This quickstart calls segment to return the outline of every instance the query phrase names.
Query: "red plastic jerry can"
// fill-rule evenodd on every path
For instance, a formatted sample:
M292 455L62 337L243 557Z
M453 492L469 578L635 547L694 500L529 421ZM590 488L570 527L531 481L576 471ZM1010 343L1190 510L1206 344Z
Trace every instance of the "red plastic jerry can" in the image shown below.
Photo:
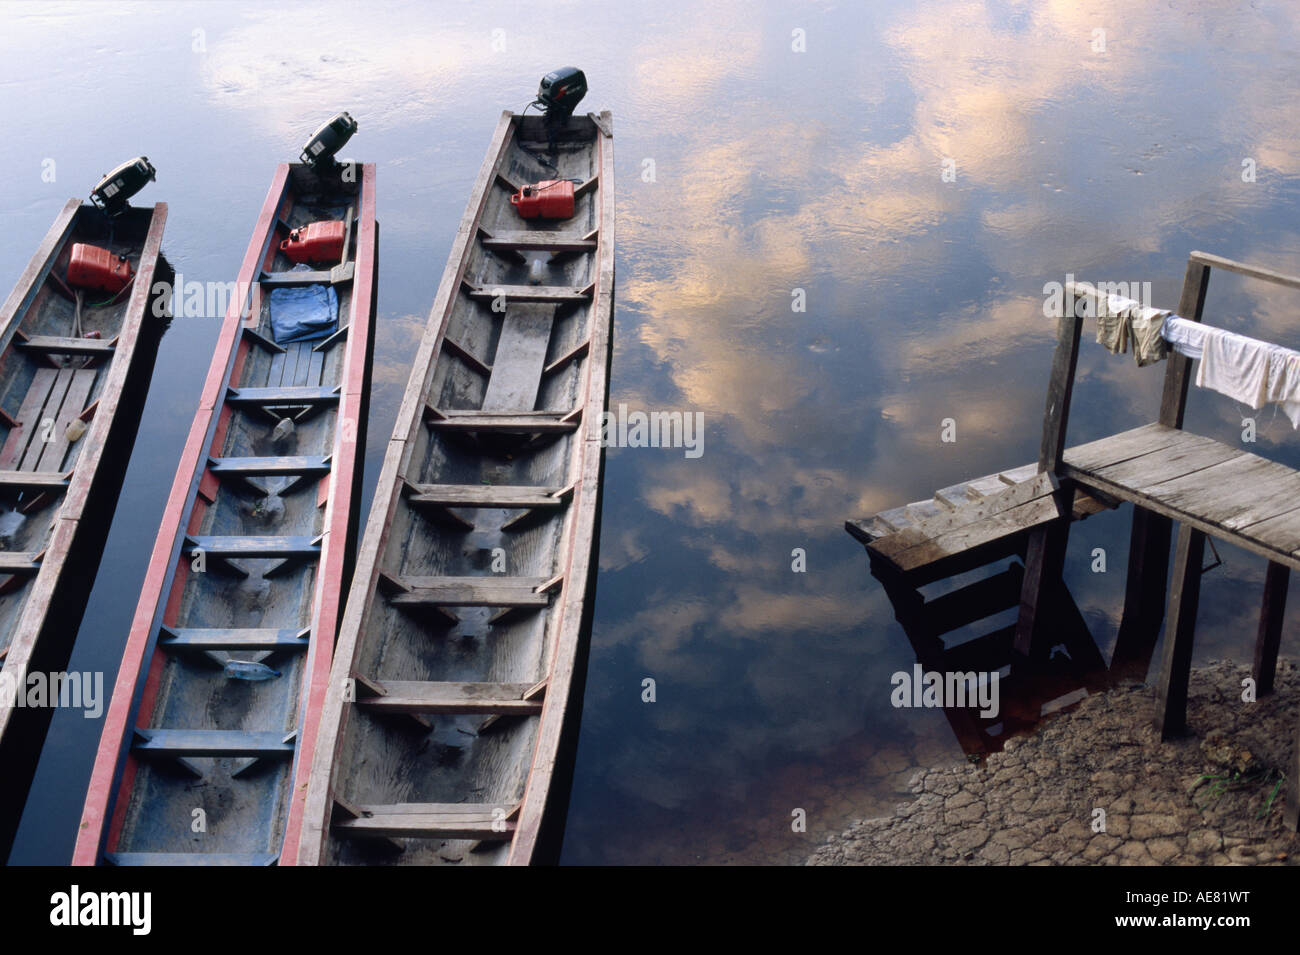
M535 184L524 186L519 192L512 194L511 201L516 207L521 217L526 218L565 219L573 217L575 200L574 185L571 180L544 180Z
M77 242L72 247L67 279L69 285L85 289L116 293L121 291L133 277L134 271L127 257L116 255L108 249Z
M280 249L294 264L306 262L332 262L341 260L345 236L345 224L337 219L314 222L294 230L280 244Z

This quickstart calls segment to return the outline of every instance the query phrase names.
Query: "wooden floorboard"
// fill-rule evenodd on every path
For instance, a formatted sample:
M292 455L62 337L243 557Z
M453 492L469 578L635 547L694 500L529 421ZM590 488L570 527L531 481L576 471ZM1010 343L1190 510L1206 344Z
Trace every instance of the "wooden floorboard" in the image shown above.
M513 304L506 309L500 338L491 364L492 368L481 409L494 412L515 411L532 411L536 403L556 309L555 305L537 304L525 305Z

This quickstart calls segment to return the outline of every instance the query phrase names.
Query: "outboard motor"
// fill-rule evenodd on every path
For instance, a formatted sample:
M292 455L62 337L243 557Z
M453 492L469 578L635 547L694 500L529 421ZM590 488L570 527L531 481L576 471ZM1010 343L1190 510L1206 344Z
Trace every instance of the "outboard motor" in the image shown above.
M128 200L156 178L156 169L144 155L121 164L103 177L90 194L91 202L111 217L116 217L128 208Z
M536 104L543 109L549 149L554 153L557 130L571 118L577 104L582 100L588 89L586 77L581 69L570 66L555 70L545 75L540 83Z
M317 129L313 135L304 146L299 160L321 172L330 170L338 165L334 158L337 153L349 140L359 127L356 122L346 111L340 113Z

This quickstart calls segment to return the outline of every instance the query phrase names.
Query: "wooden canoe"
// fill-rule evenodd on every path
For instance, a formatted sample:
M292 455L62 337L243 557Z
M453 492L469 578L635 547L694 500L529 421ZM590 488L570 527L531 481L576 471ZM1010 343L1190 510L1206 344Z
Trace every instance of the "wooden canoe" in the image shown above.
M451 251L389 445L365 532L327 692L298 860L302 864L527 864L535 860L544 814L565 779L552 783L580 656L585 602L589 596L600 482L602 414L606 405L614 274L612 122L609 116L572 118L559 135L554 171L539 164L532 152L547 147L541 119L503 114ZM574 217L563 221L522 220L509 201L520 185L550 178L579 179ZM541 259L544 283L527 284L533 261Z
M374 165L352 166L326 174L298 164L280 165L245 255L165 510L106 717L78 833L73 864L271 864L277 861L301 811L343 594L350 576L372 347L378 258ZM343 259L295 272L279 246L293 228L322 219L346 223ZM324 337L278 343L272 314L286 315L282 289L306 290L337 323ZM238 675L269 671L277 675L255 682Z
M60 672L66 665L93 583L136 433L165 320L166 302L154 283L170 283L171 271L159 253L168 207L129 208L112 220L96 207L72 198L65 205L0 311L0 521L0 654L0 860L8 854L52 714L52 708L9 706L37 674ZM73 289L66 282L74 244L87 243L127 257L136 275L118 294Z

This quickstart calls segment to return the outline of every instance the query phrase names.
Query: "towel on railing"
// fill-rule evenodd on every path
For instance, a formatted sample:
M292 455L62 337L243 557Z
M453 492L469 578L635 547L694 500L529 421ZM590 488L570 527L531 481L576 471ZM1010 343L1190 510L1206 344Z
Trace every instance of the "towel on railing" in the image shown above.
M1168 347L1161 331L1171 312L1144 306L1136 301L1117 295L1109 295L1104 298L1096 297L1097 342L1114 354L1123 354L1131 349L1139 367L1148 365L1167 358Z
M1256 410L1269 403L1277 403L1295 427L1300 427L1300 352L1172 315L1164 323L1161 334L1175 351L1191 359L1200 359L1196 384L1230 397Z

